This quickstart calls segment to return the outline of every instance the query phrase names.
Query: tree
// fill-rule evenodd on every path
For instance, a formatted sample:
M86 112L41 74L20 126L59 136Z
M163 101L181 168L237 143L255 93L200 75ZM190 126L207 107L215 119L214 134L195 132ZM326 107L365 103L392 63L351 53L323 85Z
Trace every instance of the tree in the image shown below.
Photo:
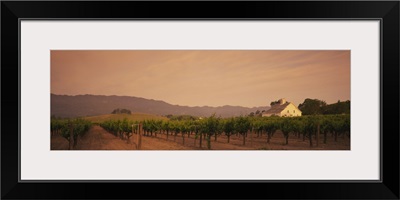
M270 141L270 140L272 136L278 128L277 120L275 120L271 118L266 121L265 122L263 126L264 131L267 133L267 142L269 145Z
M75 148L78 142L78 137L83 135L87 132L88 132L92 124L91 122L83 119L78 118L78 119L68 120L62 123L61 131L61 135L69 141L69 148L70 150Z
M350 137L350 115L335 115L331 122L332 125L335 138L335 143L337 140L337 136L339 135L348 133L349 134L348 136Z
M255 131L257 133L257 137L259 137L263 130L263 123L262 119L258 118L257 118L253 120L252 121L251 125L254 132Z
M326 116L322 118L321 117L320 126L320 131L324 136L324 138L323 141L325 145L327 142L327 133L329 132L333 132L332 117L330 116Z
M286 145L288 145L288 143L289 133L293 131L294 130L294 126L293 121L291 118L283 118L279 124L280 125L279 128L282 132L284 136L286 141Z
M235 122L235 131L242 135L243 137L243 145L245 145L246 138L246 134L250 129L251 125L249 119L246 117L241 116L237 118Z
M322 108L322 114L326 115L331 114L329 115L338 114L350 114L350 101L346 101L342 102L340 100L336 103L327 105L323 107Z
M317 128L319 121L318 123L318 118L314 116L308 116L306 119L305 117L304 132L307 134L309 138L310 145L311 147L313 146L312 139L312 135L313 135L317 133Z
M131 114L131 111L127 109L122 109L116 108L118 109L114 109L112 112L112 114Z
M302 132L304 136L304 122L303 118L295 117L297 118L292 118L293 132L297 134L298 138L300 138L300 135Z
M306 98L303 103L299 104L298 108L301 110L303 115L313 115L322 114L322 107L326 106L327 105L325 101L320 100L316 99L312 99Z
M203 125L202 127L203 131L202 132L206 134L207 146L208 149L211 149L211 143L210 139L212 135L217 134L219 125L219 119L215 117L215 112L213 115L207 118L203 121Z
M280 104L280 101L278 100L276 101L272 101L270 104L270 106L277 105L275 104Z
M172 129L171 127L172 127L170 123L168 122L170 121L163 121L161 127L162 125L162 129L166 132L167 138L166 138L168 141L169 133Z
M235 126L235 122L234 118L230 118L230 119L225 120L223 124L224 125L223 128L224 131L226 136L227 136L228 140L227 142L229 143L230 141L230 137L233 133L234 135Z
M184 146L185 144L185 140L184 135L187 134L189 135L191 129L190 128L191 125L189 120L185 120L187 121L182 121L180 124L181 133L183 144Z
M51 133L52 135L56 133L58 133L58 135L65 124L66 121L64 120L60 120L56 118L51 118Z
M214 140L216 143L217 139L217 136L222 134L224 131L224 125L221 120L222 119L218 118L218 125L217 130L214 136Z
M199 120L194 120L196 121L192 121L191 126L191 128L190 126L192 133L193 131L195 135L194 142L194 146L196 145L196 141L199 136L201 133L201 125ZM201 140L200 142L200 148L201 146Z
M127 122L124 128L126 129L124 130L127 138L127 143L130 143L130 139L132 135L133 137L134 131L135 130L136 130L138 126L138 122L127 121Z
M180 122L178 121L174 121L173 125L174 137L174 143L176 140L177 134L181 131Z

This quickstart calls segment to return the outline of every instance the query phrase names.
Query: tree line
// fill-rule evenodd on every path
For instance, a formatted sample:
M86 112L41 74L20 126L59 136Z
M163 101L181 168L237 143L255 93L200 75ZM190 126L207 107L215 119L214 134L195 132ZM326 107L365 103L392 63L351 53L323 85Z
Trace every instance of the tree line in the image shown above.
M117 108L118 109L114 109L111 113L112 114L131 114L131 111L127 109L123 109Z
M327 104L325 101L317 99L312 99L306 98L303 103L299 104L298 108L301 110L303 115L323 115L344 114L350 114L350 102L349 100L345 101L339 101L336 103L331 104Z

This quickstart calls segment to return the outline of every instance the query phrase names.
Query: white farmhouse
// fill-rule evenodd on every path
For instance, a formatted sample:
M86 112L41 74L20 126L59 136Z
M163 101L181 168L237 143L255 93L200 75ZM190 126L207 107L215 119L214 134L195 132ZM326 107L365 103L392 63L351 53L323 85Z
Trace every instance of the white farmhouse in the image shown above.
M279 104L277 104L273 105L270 109L262 113L263 118L264 117L275 116L288 117L301 116L302 114L302 112L292 103L288 102L283 98L279 100Z

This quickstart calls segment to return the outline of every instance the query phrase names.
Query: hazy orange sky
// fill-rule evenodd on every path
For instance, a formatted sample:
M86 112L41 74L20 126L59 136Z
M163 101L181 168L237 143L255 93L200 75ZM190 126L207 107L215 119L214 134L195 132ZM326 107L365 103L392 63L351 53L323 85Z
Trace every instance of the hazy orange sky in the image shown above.
M294 103L296 106L307 98L315 98L324 100L328 103L334 103L338 101L350 100L350 50L321 51L299 50L100 50L51 50L51 93L72 95L85 94L133 96L164 101L176 105L201 106L213 106L234 105L250 107L257 106L269 106L270 102L282 98Z

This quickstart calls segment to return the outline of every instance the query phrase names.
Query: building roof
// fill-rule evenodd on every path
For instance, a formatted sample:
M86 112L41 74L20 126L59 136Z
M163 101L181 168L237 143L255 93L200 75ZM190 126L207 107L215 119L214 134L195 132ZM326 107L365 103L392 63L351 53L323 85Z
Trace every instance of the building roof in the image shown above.
M278 104L273 105L270 109L264 112L263 114L277 114L283 111L290 103L291 102L287 102L283 104L282 105Z

